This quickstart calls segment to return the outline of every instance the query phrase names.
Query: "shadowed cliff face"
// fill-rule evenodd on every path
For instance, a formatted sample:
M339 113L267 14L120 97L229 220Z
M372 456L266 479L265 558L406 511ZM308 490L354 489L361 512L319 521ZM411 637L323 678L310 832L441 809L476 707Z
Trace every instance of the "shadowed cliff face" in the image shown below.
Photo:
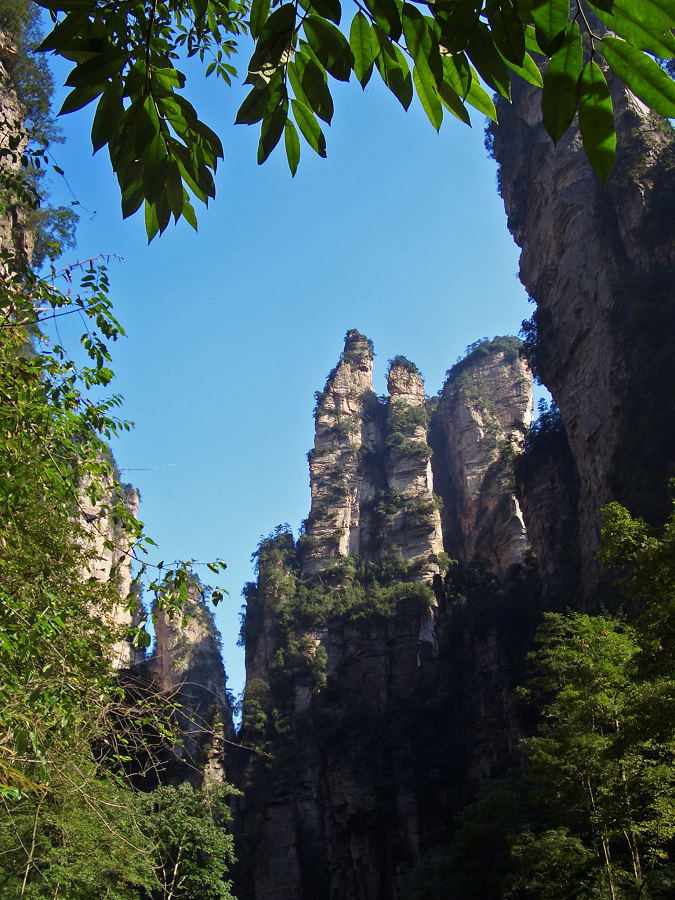
M259 545L257 583L248 586L244 627L247 675L241 743L234 765L244 796L238 811L240 865L238 896L269 900L297 898L393 898L401 896L406 875L420 855L446 836L452 818L482 780L506 765L518 732L509 691L532 617L529 587L507 583L507 570L521 569L528 546L513 489L513 459L520 453L531 414L531 380L514 338L487 343L450 374L437 410L433 412L434 462L429 440L429 405L417 367L401 356L392 361L388 375L388 397L378 400L372 389L372 346L354 330L347 335L344 354L317 398L315 446L309 457L313 507L299 542L281 528ZM446 521L446 545L462 562L447 579L440 507ZM516 643L509 632L518 622Z
M211 614L200 597L198 588L195 584L188 586L188 600L183 610L183 618L170 619L163 611L156 611L154 654L146 661L146 670L154 687L171 698L177 705L178 724L182 732L182 740L174 749L174 758L168 761L166 779L169 783L179 783L186 780L197 786L205 782L223 782L225 778L224 756L226 748L224 743L233 739L232 711L226 688L226 678L219 645L218 634Z
M514 107L500 109L500 125L491 128L495 156L500 166L499 181L511 232L521 248L520 277L536 304L534 362L538 373L560 407L578 483L576 510L577 553L580 559L582 594L590 594L600 574L594 556L598 546L600 506L615 498L656 522L668 513L667 478L673 474L675 357L673 353L675 250L672 215L675 198L675 160L672 128L652 115L623 87L612 85L619 137L617 166L604 187L583 156L576 122L555 147L541 125L537 91L514 85ZM557 505L553 493L542 507L546 472L542 467L539 478L522 483L524 492L537 493L537 503L523 497L528 514L551 521ZM534 545L539 557L549 557L560 549ZM546 530L536 523L531 530L537 541Z

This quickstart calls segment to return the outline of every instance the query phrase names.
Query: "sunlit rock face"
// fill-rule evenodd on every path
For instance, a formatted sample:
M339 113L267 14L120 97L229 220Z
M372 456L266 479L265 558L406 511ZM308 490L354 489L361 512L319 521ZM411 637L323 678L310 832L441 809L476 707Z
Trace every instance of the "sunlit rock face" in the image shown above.
M438 569L430 558L442 551L440 517L434 501L424 384L413 364L391 365L388 377L389 397L379 399L373 390L372 369L373 350L371 343L357 331L349 331L340 361L329 376L323 391L317 394L314 449L309 454L312 503L303 544L303 572L308 575L330 568L339 557L355 556L374 561L385 558L394 552L406 559L428 563L425 574L430 578Z
M514 651L500 624L447 609L443 576L449 551L464 564L478 561L480 572L496 580L524 559L528 546L513 487L513 458L520 454L531 415L531 381L516 339L482 350L448 381L440 402L429 401L417 366L400 356L389 364L387 397L375 396L372 379L372 345L361 333L350 331L340 360L317 397L315 443L310 456L311 512L299 541L282 528L261 543L256 584L248 585L244 626L247 674L243 723L232 769L244 793L237 805L240 867L237 896L262 900L321 897L349 900L403 896L405 880L416 859L432 845L437 824L455 813L474 789L502 765L516 743L518 730L510 698ZM486 406L479 404L468 384L481 386ZM529 612L517 593L516 622ZM474 705L460 691L473 682Z
M21 170L21 154L27 143L24 127L25 111L18 97L13 77L13 73L17 58L15 41L9 34L0 29L0 150L6 151L2 157L2 166L17 171ZM26 225L25 209L17 202L15 197L4 195L2 199L5 212L0 218L0 250L12 254L20 268L29 263L33 250L33 237Z
M520 356L519 342L514 339L502 339L483 343L451 370L442 391L436 414L437 428L441 433L436 467L444 490L444 520L446 547L449 554L465 564L479 559L493 574L505 573L512 564L522 562L529 543L519 503L515 495L514 462L523 449L525 436L532 420L532 380L526 363Z
M538 91L514 84L514 105L501 104L499 125L490 128L495 156L499 164L499 183L512 235L521 247L520 278L536 304L537 344L534 361L539 374L560 407L573 463L577 470L576 551L580 561L582 594L589 596L597 582L600 570L595 558L599 537L599 507L615 498L656 522L668 513L667 480L674 470L675 406L674 306L675 248L672 211L675 205L675 155L672 127L656 117L616 81L611 86L617 122L618 154L615 169L604 186L591 170L582 151L576 120L555 147L541 125ZM534 546L540 558L551 557L556 549ZM536 504L525 499L524 504L536 516ZM547 529L535 525L537 542Z
M102 583L112 583L119 600L106 615L107 622L119 632L119 638L110 649L110 661L115 669L129 669L142 660L143 652L135 648L124 634L125 630L137 624L141 617L140 598L132 600L132 570L134 538L124 527L124 523L114 508L119 504L133 517L137 517L140 497L137 490L130 484L120 486L114 464L106 452L99 457L99 471L94 475L87 475L80 479L78 488L77 511L87 563L86 575Z
M350 331L346 337L345 348L340 360L329 376L323 391L317 394L314 447L310 454L310 478L312 503L306 529L304 568L308 575L319 571L337 557L358 554L362 540L361 508L374 494L374 484L361 468L362 449L365 443L379 440L378 403L373 387L372 374L373 351L369 341L357 331Z

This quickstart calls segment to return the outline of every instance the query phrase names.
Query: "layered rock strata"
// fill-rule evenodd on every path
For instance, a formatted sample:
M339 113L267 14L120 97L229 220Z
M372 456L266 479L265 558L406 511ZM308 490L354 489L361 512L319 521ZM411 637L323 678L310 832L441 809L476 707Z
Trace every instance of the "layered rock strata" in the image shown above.
M12 174L21 172L21 157L28 140L24 127L25 111L18 96L13 76L18 54L15 40L8 34L0 29L0 151L1 157L0 166L7 172ZM8 188L4 177L0 186L0 194L5 212L0 219L0 249L14 257L11 266L21 268L29 262L33 251L33 236L25 224L25 209L16 202L16 194Z

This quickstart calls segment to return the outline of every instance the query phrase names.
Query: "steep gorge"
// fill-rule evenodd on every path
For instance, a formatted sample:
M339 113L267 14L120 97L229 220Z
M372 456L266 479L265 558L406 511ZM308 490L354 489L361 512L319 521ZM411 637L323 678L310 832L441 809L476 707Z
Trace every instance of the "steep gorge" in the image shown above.
M387 399L376 398L372 385L372 346L359 332L349 332L341 359L317 398L315 448L309 453L312 507L299 540L281 528L258 548L258 582L248 586L245 625L247 680L240 750L230 764L244 795L238 803L240 897L277 900L305 897L386 898L413 896L418 862L447 847L463 808L516 758L518 740L530 730L512 690L525 676L525 658L544 609L594 609L613 598L603 592L609 577L597 560L601 506L614 498L657 525L668 511L667 481L674 471L673 239L671 217L675 192L672 130L623 89L612 85L620 137L618 166L604 188L583 156L576 122L555 148L542 127L533 90L514 86L515 102L489 134L511 231L522 250L520 276L537 305L522 352L514 338L479 344L451 372L438 400L427 401L417 367L400 356L390 364ZM557 404L532 430L531 379L525 355Z
M258 582L248 586L244 630L247 676L240 750L232 765L245 794L239 806L242 897L399 897L415 861L447 836L450 821L482 781L505 768L517 739L518 725L510 695L538 597L512 474L532 413L531 380L514 338L484 343L451 372L438 404L427 401L418 368L401 356L392 360L388 374L388 397L377 399L372 386L372 345L353 330L347 334L344 352L317 399L315 448L310 454L311 512L299 541L282 528L262 543L258 552ZM466 596L483 592L475 607L465 608ZM462 561L451 563L443 547L444 543ZM431 454L440 473L435 493Z

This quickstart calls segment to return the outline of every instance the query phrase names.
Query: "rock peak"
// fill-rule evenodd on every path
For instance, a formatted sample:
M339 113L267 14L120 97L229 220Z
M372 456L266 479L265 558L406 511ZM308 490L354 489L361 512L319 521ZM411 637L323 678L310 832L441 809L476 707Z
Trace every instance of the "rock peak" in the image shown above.
M345 343L341 361L348 364L353 368L358 368L371 371L374 354L373 342L365 336L355 329L350 329L345 336Z
M393 399L401 400L414 405L418 405L424 402L426 398L423 378L416 365L403 356L398 356L390 361L387 377L388 392Z

